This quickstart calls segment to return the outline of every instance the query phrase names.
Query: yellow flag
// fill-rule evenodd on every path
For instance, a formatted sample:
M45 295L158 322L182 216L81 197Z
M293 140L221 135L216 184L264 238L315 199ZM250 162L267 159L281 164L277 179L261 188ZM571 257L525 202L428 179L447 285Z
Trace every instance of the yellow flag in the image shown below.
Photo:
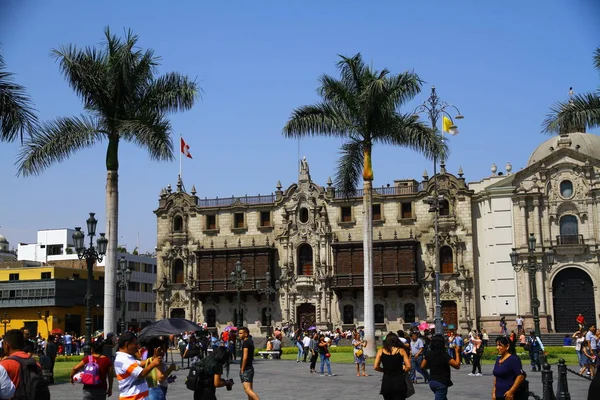
M454 135L458 134L458 130L456 126L453 123L451 119L445 116L443 116L443 132L446 132L450 134L450 135Z

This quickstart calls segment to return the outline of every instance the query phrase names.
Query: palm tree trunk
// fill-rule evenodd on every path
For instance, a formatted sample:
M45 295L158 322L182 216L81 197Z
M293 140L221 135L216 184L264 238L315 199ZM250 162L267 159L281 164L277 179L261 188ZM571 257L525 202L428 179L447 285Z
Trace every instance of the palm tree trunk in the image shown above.
M108 242L105 267L104 292L104 323L103 327L105 334L109 332L117 332L116 327L116 271L118 264L118 256L117 252L118 242L118 139L109 139L109 144L106 158L107 172L106 195L106 225Z
M116 310L116 270L118 263L117 257L118 237L118 171L107 171L106 196L106 223L108 244L107 249L105 268L104 287L104 333L117 332L115 328L116 318L115 320Z
M370 357L374 357L376 354L375 333L374 312L373 266L373 257L372 244L373 240L372 223L372 181L365 179L363 187L363 242L364 264L364 327L365 339L367 343L365 350L365 354Z

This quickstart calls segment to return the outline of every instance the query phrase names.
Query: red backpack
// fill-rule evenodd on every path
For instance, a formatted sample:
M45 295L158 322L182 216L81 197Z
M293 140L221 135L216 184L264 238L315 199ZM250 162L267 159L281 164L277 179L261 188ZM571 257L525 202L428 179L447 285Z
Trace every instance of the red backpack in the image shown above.
M99 368L99 366L92 356L90 355L86 364L83 371L82 378L82 383L85 385L99 385L101 382Z

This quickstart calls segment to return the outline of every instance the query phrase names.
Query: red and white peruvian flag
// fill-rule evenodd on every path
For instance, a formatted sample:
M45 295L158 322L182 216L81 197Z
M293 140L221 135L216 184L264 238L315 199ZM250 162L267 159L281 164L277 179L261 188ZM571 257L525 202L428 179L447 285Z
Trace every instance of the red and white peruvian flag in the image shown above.
M183 138L180 138L181 142L181 153L183 154L187 157L191 159L192 159L192 156L190 152L189 151L190 146L186 144L186 143Z

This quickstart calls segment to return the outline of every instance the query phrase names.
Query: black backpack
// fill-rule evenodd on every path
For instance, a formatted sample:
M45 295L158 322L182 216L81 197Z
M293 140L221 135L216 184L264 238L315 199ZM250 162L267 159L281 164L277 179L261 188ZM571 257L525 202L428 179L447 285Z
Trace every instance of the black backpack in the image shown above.
M187 389L194 391L203 392L206 384L207 377L204 368L203 361L196 363L192 364L185 382Z
M20 381L18 386L17 386L14 399L21 400L50 400L50 393L47 382L43 377L42 371L33 357L26 359L16 356L12 356L8 358L17 361L20 366Z

